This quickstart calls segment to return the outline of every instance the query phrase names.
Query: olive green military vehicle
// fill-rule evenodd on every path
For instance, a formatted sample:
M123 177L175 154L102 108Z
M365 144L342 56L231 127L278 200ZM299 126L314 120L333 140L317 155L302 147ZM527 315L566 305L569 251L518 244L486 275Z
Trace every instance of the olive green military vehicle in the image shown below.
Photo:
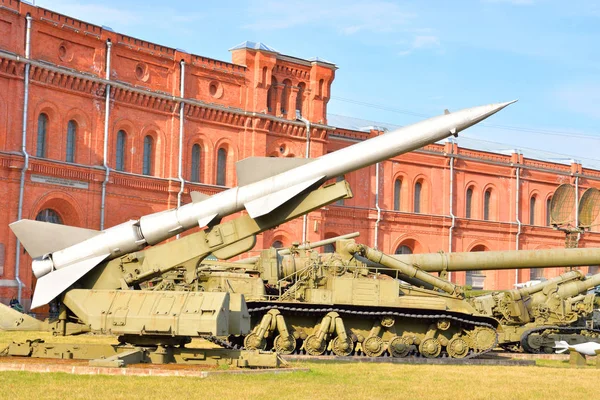
M500 322L499 343L502 347L513 350L521 350L532 353L551 352L555 341L563 341L574 344L590 341L600 341L600 331L589 326L593 315L595 295L592 290L600 284L600 274L586 278L581 272L574 270L531 286L512 290L494 292L468 299L479 313L493 317ZM453 271L477 271L504 269L571 267L600 264L600 249L573 248L565 249L555 249L481 252L465 253L440 253L405 255L393 255L394 259L429 272L437 272L443 275Z
M390 256L347 240L337 240L337 252L321 254L296 246L289 249L266 249L259 256L237 262L204 261L193 267L176 269L156 280L154 289L164 289L244 292L252 319L253 332L242 337L246 348L275 349L283 353L304 352L315 355L329 353L340 355L355 354L405 356L412 352L432 357L445 353L453 357L463 357L487 351L485 338L492 338L479 322L484 322L497 329L499 345L510 350L522 349L528 352L548 352L556 340L565 340L572 344L596 339L600 332L585 326L582 319L592 314L594 296L586 292L600 283L599 275L588 279L576 270L531 287L497 292L465 299L461 288L429 273L437 271L442 276L451 271L592 265L600 263L600 249L556 249L532 251L508 251L477 253L440 253ZM437 324L441 319L443 328L449 320L452 329L442 330ZM314 247L330 243L330 241L313 243ZM434 318L443 314L457 319ZM241 345L240 337L231 339Z
M289 250L266 249L251 264L214 261L204 261L191 269L181 268L172 271L155 281L153 288L215 292L244 293L252 323L252 330L249 334L230 338L231 342L242 345L247 349L273 349L282 354L303 353L311 355L333 354L338 356L361 355L376 357L386 354L395 357L418 355L431 358L447 355L454 358L475 357L496 347L498 322L493 317L481 314L465 298L461 287L396 260L378 251L350 240L337 240L337 252L321 254L296 247ZM409 281L425 283L429 288L411 285Z

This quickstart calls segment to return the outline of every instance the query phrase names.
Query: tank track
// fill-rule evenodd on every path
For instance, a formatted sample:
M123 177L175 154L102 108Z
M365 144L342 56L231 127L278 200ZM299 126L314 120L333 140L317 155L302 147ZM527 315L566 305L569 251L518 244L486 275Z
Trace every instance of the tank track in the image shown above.
M226 340L215 336L209 335L205 336L201 336L201 338L206 340L223 348L233 350L245 350L244 346L237 345Z
M301 315L318 314L325 314L331 312L336 312L341 315L353 315L365 318L373 318L389 316L419 319L448 319L472 325L491 328L496 331L495 327L488 323L458 317L453 315L443 314L424 314L406 313L394 311L364 311L347 309L336 307L321 308L301 307L294 307L274 304L266 306L254 308L249 307L248 311L251 315L266 312L272 309L276 309L280 311L284 311ZM483 351L477 352L471 349L469 354L460 360L464 360L478 357L491 351L498 345L498 336L496 333L494 344ZM412 353L411 358L423 357ZM437 358L448 355L444 352ZM378 357L385 357L386 353ZM356 353L352 356L357 357ZM296 352L300 351L297 348Z
M583 327L555 326L543 326L530 329L524 332L521 337L520 344L522 349L527 353L536 354L540 354L545 352L541 351L543 346L538 349L531 347L529 343L528 339L530 335L535 333L542 332L549 329L558 331L558 334L575 335L579 335L582 331L586 331L595 333L599 335L598 342L600 342L600 329L591 329Z

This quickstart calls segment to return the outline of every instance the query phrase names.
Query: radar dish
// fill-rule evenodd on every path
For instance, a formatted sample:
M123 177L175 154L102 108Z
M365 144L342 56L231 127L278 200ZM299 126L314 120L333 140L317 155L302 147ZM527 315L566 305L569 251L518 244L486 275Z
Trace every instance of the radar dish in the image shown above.
M583 228L588 228L592 226L597 217L600 210L600 190L593 188L588 188L583 194L580 200L578 208L578 216L579 226Z
M562 225L573 221L573 216L575 205L575 189L573 185L569 184L561 184L556 190L551 200L550 210L551 224L554 225Z

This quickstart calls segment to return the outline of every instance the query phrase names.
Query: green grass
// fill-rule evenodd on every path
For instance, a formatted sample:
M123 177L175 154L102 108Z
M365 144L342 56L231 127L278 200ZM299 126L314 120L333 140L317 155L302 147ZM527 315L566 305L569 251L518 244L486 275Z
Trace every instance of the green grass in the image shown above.
M176 377L88 376L52 373L0 372L0 399L87 399L91 398L114 399L144 399L165 398L170 400L200 398L227 399L325 399L330 400L347 399L493 399L572 399L591 398L596 395L598 370L592 366L585 368L569 368L568 362L542 360L532 367L410 365L359 363L293 363L292 366L310 368L310 372L296 372L288 374L244 375L225 374L204 379ZM115 338L98 336L55 338L42 334L0 332L0 347L4 347L10 341L43 337L48 341L95 341L112 342Z

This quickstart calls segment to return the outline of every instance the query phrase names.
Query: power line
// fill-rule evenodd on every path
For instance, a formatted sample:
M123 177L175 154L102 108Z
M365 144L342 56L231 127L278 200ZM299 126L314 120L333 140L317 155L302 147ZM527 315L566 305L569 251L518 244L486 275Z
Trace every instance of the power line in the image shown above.
M600 136L562 131L536 128L529 128L513 126L481 123L480 126L502 130L528 133L541 134L555 136L596 140L600 140ZM419 113L404 109L397 108L371 103L334 96L331 96L331 99L372 108L403 114L415 117L426 118L433 117L430 115Z

